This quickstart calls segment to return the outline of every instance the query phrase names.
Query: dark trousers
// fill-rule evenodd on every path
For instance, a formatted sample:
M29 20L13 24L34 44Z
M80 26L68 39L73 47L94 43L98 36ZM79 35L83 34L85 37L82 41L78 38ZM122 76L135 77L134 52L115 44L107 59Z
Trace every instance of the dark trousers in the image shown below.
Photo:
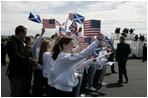
M147 59L147 53L143 53L143 61L146 61Z
M96 70L96 71L93 81L93 87L98 88L99 86L100 79L100 75L102 70Z
M44 77L43 78L42 83L44 89L45 87L44 91L45 89L45 96L50 96L48 94L49 88L48 83L48 79Z
M11 95L9 96L14 97L28 97L29 96L28 91L30 91L30 88L28 88L29 78L28 76L8 76L8 77L10 81L10 83Z
M55 88L55 89L54 93L55 97L72 97L72 92L68 92L59 90Z
M30 92L31 88L32 74L32 71L28 76L28 78L26 82L27 83L26 86L26 93L29 98L31 96Z
M114 63L111 67L111 71L114 72L115 72L114 67Z
M1 56L1 63L2 65L6 65L6 53L2 53Z
M126 67L126 64L127 60L120 60L122 61L118 61L119 73L119 82L123 82L123 74L125 78L127 81L128 79Z
M34 79L33 83L32 96L35 97L42 97L43 95L43 81L42 70L40 70L34 69Z
M47 97L55 97L54 92L55 92L55 88L50 86L48 86L48 93Z
M82 81L82 82L80 90L80 94L85 93L86 95L87 91L86 86L87 80L87 76L88 76L86 72L86 68L84 68L83 76Z

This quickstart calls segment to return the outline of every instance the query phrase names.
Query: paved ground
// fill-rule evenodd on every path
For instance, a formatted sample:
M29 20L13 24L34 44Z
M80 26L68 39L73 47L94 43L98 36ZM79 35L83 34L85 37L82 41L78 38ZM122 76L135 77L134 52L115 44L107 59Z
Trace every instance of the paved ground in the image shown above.
M94 97L98 96L105 97L147 97L147 62L141 62L141 60L129 60L127 63L127 70L129 79L129 83L128 84L124 83L123 86L118 86L117 83L118 78L118 74L112 74L108 65L107 69L106 74L104 81L108 84L107 85L102 87L102 88L95 92L90 92L86 95L89 97ZM1 69L1 96L4 97L9 97L10 95L10 90L9 81L7 77L5 76L5 72L7 67L6 66L2 66ZM118 73L118 68L116 63L115 65L115 68Z

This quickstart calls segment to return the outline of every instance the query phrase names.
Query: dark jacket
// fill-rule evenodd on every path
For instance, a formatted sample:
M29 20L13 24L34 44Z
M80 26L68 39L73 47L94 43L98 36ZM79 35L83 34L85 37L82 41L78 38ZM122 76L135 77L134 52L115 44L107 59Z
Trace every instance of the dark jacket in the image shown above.
M7 50L10 62L8 68L8 76L26 76L30 71L30 67L29 60L26 49L25 48L23 42L22 42L14 36L12 36L8 42L7 45Z
M117 61L126 60L128 59L128 56L131 52L129 44L122 42L123 43L118 43L117 46L116 55L116 59Z

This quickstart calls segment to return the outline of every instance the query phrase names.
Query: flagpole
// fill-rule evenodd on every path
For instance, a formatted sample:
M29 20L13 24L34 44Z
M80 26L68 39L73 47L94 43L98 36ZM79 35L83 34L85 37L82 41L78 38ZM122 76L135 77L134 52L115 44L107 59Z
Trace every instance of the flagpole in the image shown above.
M67 32L67 26L69 15L66 21L65 28L66 34Z

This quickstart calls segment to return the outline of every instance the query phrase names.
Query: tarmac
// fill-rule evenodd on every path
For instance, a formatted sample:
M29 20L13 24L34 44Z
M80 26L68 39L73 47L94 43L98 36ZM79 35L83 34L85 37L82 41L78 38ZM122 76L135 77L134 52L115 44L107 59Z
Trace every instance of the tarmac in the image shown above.
M123 83L122 86L119 86L117 83L119 77L118 70L118 65L116 61L115 65L115 69L117 73L112 74L110 66L107 66L106 74L104 80L107 84L104 86L103 86L98 90L94 92L88 92L86 95L86 97L147 97L147 62L141 62L141 60L128 60L127 63L127 72L129 80L129 82L127 83ZM5 76L5 71L6 73L7 66L2 66L1 69L1 97L10 97L10 85L9 80L7 76ZM125 78L123 81L125 82Z

